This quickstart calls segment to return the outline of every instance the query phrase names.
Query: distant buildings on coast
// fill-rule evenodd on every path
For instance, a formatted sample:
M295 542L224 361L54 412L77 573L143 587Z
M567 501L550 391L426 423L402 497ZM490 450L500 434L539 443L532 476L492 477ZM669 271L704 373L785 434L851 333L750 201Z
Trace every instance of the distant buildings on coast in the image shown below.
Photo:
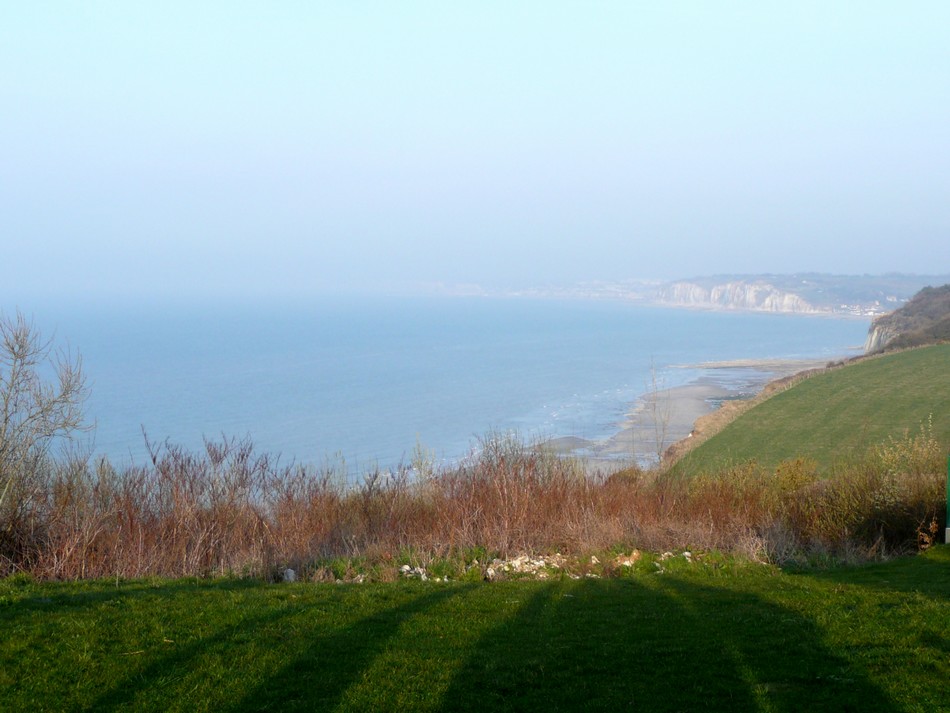
M630 301L650 305L697 309L848 316L872 319L891 312L905 304L923 287L950 282L950 276L887 275L877 276L845 276L809 274L793 275L716 276L666 282L656 280L594 281L565 286L541 286L517 289L488 289L475 285L453 286L439 285L439 293L459 296L514 297L546 299L589 299Z

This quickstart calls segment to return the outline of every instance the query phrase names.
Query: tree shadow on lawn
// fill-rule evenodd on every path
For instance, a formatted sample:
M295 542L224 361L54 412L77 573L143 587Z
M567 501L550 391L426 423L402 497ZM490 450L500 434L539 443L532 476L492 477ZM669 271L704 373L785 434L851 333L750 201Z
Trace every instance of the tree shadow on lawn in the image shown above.
M30 660L30 671L20 670L20 662L0 656L0 675L12 671L12 684L6 691L0 685L0 709L5 709L4 693L15 699L28 700L39 710L54 710L68 705L56 701L69 701L69 709L107 710L132 705L141 694L158 685L167 686L171 680L182 677L192 663L208 650L224 644L237 632L247 627L259 627L283 618L288 613L270 606L259 617L231 617L210 637L195 637L190 643L180 644L151 635L144 641L136 631L130 636L128 630L138 612L123 605L147 598L156 598L168 603L164 607L148 603L141 623L145 629L162 628L163 618L172 625L195 628L204 612L202 603L190 601L192 597L223 590L236 592L260 588L260 582L229 581L210 583L191 580L161 583L122 582L120 586L105 581L59 583L35 585L32 595L10 606L0 607L0 628L14 629L21 619L35 619L38 624L25 623L20 635L33 637L26 645L44 652L39 658ZM183 610L178 607L181 596L188 598L189 606ZM129 651L130 646L142 649Z
M243 644L277 634L281 638L273 644L282 653L285 649L293 658L275 673L232 670L233 678L240 681L243 676L264 677L264 682L243 694L233 710L289 709L320 710L332 708L354 678L358 676L404 621L445 599L463 592L462 588L446 588L410 597L403 603L390 608L377 610L330 634L307 641L306 632L314 630L314 607L304 604L294 608L268 606L262 615L240 618L209 636L204 636L154 659L143 669L134 671L105 690L91 705L92 710L110 710L134 705L137 697L156 687L166 688L165 702L173 709L206 709L216 707L204 694L197 694L191 702L178 684L210 656L219 656L226 662L231 657L230 665L241 658ZM225 707L234 699L224 693ZM252 605L251 610L260 610L259 605ZM291 640L296 633L303 638ZM158 699L152 690L151 700Z
M171 627L190 634L189 640L163 642L153 638L143 645L143 651L120 653L100 648L108 643L96 643L97 657L124 665L117 666L107 682L99 681L100 689L80 704L84 709L99 710L166 707L171 710L206 710L221 707L236 710L282 709L322 710L334 707L353 682L365 671L406 621L471 588L458 586L435 589L423 586L413 591L383 590L385 596L368 594L369 607L353 598L357 611L340 610L336 596L309 598L303 585L298 590L288 589L278 598L256 597L233 599L212 598L171 614ZM173 597L217 589L260 592L261 583L226 582L219 584L176 582L162 587L134 588L124 592L106 589L52 597L51 601L71 608L67 618L80 617L94 624L98 617L97 606L115 599L151 595ZM78 681L52 681L54 687L81 685ZM324 610L329 611L331 619L321 618Z
M258 580L237 579L217 580L201 580L189 579L151 582L146 580L121 580L118 585L113 581L100 580L87 582L57 582L29 584L31 595L20 599L12 606L0 608L0 622L7 620L11 621L34 612L64 612L79 613L83 610L93 608L107 602L152 597L164 599L182 594L191 595L196 592L215 590L237 591L258 589L262 583ZM9 589L16 595L16 588Z
M857 616L876 622L875 628L854 633L852 646L860 647L866 659L876 655L879 668L903 671L904 680L914 677L920 680L928 695L943 701L950 699L950 591L950 546L942 545L922 553L880 563L820 570L798 570L790 572L790 576L808 579L827 588L834 596L862 602ZM916 640L916 646L907 644L896 650L887 643L889 636Z
M377 687L376 705L396 709L398 691L411 684L415 705L446 710L779 710L900 710L860 665L821 643L826 634L804 615L754 594L667 574L634 579L496 583L488 585L421 585L409 590L379 588L353 597L351 613L328 621L318 613L334 600L287 596L262 607L260 602L231 600L236 609L223 619L195 617L194 622L208 626L210 633L173 646L126 670L95 696L90 707L100 711L165 700L170 708L284 709L317 710L356 707L358 698ZM391 668L393 648L409 651L400 671ZM186 583L173 583L173 594L203 588ZM132 597L163 593L161 587L127 592ZM73 602L74 607L104 601L97 595ZM935 629L931 648L944 648L946 641ZM433 645L431 632L446 631L446 640ZM224 583L224 588L238 590L260 586ZM404 672L414 678L410 683L394 679ZM204 671L205 680L195 681L193 670ZM178 628L193 626L192 620L177 622ZM420 626L404 628L414 618Z
M481 636L441 702L444 710L604 711L627 710L672 711L704 709L718 710L839 711L870 709L881 712L901 710L860 669L824 647L816 625L796 613L755 596L659 575L645 585L627 579L552 583L543 587L516 613Z
M935 599L950 600L950 545L939 545L921 554L907 556L884 562L848 567L833 567L822 570L788 570L791 576L803 576L819 581L876 589L887 592L918 594Z
M399 634L402 627L413 618L425 614L451 598L457 597L470 590L475 585L458 585L450 586L428 585L440 588L427 590L426 586L398 606L374 611L351 624L332 633L314 638L288 662L247 694L227 710L239 711L274 710L296 710L319 711L336 709L349 688L359 680Z
M130 670L126 676L116 680L102 691L90 706L91 710L109 710L133 706L137 707L136 700L140 695L155 698L154 689L158 687L166 689L165 703L172 709L188 709L187 701L176 697L175 683L186 678L193 668L200 666L200 661L207 656L217 654L223 655L239 644L234 643L243 637L251 637L259 630L272 625L279 624L290 617L301 614L296 610L275 606L263 607L264 613L257 616L240 616L231 623L219 628L211 635L198 637L185 645L175 645L166 652L154 658L143 668ZM261 607L255 605L254 609L260 611ZM192 626L198 622L188 621Z

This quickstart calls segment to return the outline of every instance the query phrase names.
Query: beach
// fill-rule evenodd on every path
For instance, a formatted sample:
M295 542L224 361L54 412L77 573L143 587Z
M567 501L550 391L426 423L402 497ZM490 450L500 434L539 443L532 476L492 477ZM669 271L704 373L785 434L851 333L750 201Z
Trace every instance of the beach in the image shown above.
M721 411L724 418L730 418L728 404L740 404L756 397L770 384L803 372L826 367L827 359L794 360L790 359L739 360L683 365L677 368L700 369L704 375L689 384L668 388L660 388L640 396L633 404L614 434L604 440L589 440L575 437L553 438L545 444L563 455L573 455L589 461L594 468L605 463L655 464L668 453L688 449L688 439L699 435L696 422L710 421L709 415Z

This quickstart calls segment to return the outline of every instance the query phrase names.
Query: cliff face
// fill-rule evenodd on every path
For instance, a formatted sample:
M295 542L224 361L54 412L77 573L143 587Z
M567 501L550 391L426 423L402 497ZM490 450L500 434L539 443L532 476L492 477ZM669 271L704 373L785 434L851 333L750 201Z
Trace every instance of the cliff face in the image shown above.
M870 328L864 351L870 352L909 347L950 340L950 285L936 288L927 287L914 296L904 307L875 319Z
M736 281L706 287L692 282L680 282L672 283L661 288L658 294L658 301L665 304L679 306L774 312L801 313L814 313L822 311L812 306L798 295L780 290L766 282L760 281L751 282L743 281Z
M868 335L864 347L865 353L870 353L882 350L892 341L898 336L898 332L885 323L881 323L881 320L876 320L869 329Z

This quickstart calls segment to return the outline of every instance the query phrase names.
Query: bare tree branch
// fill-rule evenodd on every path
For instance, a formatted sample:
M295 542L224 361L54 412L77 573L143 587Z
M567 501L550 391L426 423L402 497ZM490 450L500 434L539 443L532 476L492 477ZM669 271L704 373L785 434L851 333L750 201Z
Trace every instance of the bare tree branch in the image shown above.
M58 439L69 439L78 431L84 430L82 409L87 393L81 358L65 350L54 350L51 341L44 341L32 322L18 311L14 319L0 314L0 509L15 490L27 484L33 469L47 455L52 444Z

